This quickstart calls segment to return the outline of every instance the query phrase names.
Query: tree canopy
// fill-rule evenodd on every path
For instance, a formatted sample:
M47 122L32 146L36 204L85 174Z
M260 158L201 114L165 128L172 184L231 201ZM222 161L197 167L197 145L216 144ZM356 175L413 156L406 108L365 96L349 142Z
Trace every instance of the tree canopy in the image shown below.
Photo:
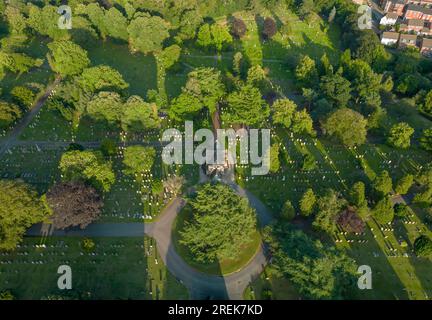
M160 17L156 16L139 16L132 20L127 28L129 35L129 43L132 48L140 51L146 54L153 52L161 51L163 47L163 41L169 37L169 24L165 20Z
M203 106L205 106L212 114L216 109L217 105L225 94L225 87L222 81L221 72L213 68L198 68L192 71L188 75L188 79L184 88L183 87L183 92L187 94L191 95L199 100Z
M63 181L81 181L88 182L98 190L108 192L115 181L115 175L113 171L111 162L105 160L101 152L99 151L86 150L82 151L77 150L73 150L64 153L60 159L59 168L62 174Z
M388 138L387 140L390 145L395 147L398 148L405 149L409 147L410 145L410 139L413 133L414 133L414 129L404 122L402 122L392 126L389 133Z
M238 90L228 95L227 99L228 107L223 110L221 117L223 121L229 124L243 124L251 126L260 124L269 116L270 112L269 106L262 97L260 91L256 88L250 85L244 85Z
M86 110L88 115L97 120L103 120L110 124L115 124L119 123L122 117L124 106L121 98L119 94L115 92L109 92L103 91L95 95L88 104Z
M116 91L120 91L129 87L129 84L125 82L121 74L116 70L108 66L104 65L93 67L85 69L79 77L78 82L82 88L88 92L93 93L101 90L108 91L112 90Z
M63 76L68 76L80 74L89 64L90 62L86 51L76 44L71 41L65 40L61 40L59 41L55 41L48 44L48 48L50 49L50 53L48 53L48 60L50 65L54 72L58 73Z
M252 241L252 236L256 231L256 220L255 211L250 208L247 200L238 196L230 187L220 184L212 185L207 183L199 189L195 198L189 200L188 203L192 211L193 219L185 225L184 229L180 231L181 238L180 242L188 247L195 260L201 262L212 262L223 259L238 257L242 247Z
M58 183L51 187L46 194L46 201L52 213L51 220L55 228L62 229L78 226L82 229L94 221L97 220L100 215L103 204L101 197L94 188L86 185L82 182L79 181L75 182L64 182Z
M48 213L35 190L20 180L0 180L0 250L13 250L22 239L27 228L34 224L42 221L47 217Z
M324 122L322 126L325 133L331 135L335 137L346 146L351 146L364 144L366 140L367 129L366 128L367 124L367 120L363 116L357 112L351 109L347 108L342 108L333 112Z
M133 175L138 174L151 170L155 159L156 153L155 149L152 147L146 147L138 145L133 146L129 146L124 150L124 154L123 163L125 167L123 171L127 174Z
M314 240L309 237L302 231L293 229L288 223L279 223L266 230L265 235L266 241L269 245L273 261L272 266L284 276L290 280L304 297L312 299L342 299L347 296L354 287L356 282L356 265L353 259L349 258L346 254L331 247L325 246L318 240Z

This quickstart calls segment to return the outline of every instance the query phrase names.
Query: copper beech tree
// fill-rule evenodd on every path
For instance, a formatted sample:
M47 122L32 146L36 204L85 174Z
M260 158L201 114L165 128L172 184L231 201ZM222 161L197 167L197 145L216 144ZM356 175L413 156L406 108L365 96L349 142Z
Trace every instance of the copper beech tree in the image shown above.
M54 226L57 229L65 229L65 228L78 226L83 229L99 217L103 203L100 196L94 188L85 184L82 182L63 182L55 185L47 192L46 199L49 206L53 213L51 218Z

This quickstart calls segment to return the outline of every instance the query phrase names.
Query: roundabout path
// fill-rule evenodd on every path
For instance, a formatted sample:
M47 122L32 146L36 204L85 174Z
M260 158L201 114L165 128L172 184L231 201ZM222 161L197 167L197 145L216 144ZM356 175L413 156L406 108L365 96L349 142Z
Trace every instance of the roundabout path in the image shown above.
M252 280L259 276L267 262L265 248L261 245L258 251L248 264L238 271L225 276L218 276L205 274L189 266L177 253L174 248L172 238L172 225L177 215L187 202L182 198L178 197L173 200L164 210L156 222L148 223L98 223L90 225L85 230L77 229L67 231L55 230L50 234L56 236L78 236L101 237L140 237L146 235L152 237L156 240L158 251L168 269L180 282L188 288L191 299L242 299L244 290ZM270 223L272 219L270 213L263 203L250 193L234 183L229 184L240 196L248 198L251 206L256 209L260 226L262 227ZM28 236L42 236L43 232L42 225L38 224L30 228L27 233Z

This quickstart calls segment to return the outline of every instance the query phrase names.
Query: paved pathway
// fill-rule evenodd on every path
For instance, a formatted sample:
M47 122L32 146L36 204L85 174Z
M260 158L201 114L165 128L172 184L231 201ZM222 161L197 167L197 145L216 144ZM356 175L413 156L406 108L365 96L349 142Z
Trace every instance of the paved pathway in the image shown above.
M44 94L37 100L31 110L25 114L18 124L14 128L11 132L10 132L1 140L0 151L0 156L10 148L14 146L17 142L18 137L19 137L24 129L29 125L32 120L40 110L52 92L61 80L61 76L57 76L53 83L47 87Z
M172 237L172 225L177 215L185 204L185 199L178 197L169 204L156 222L148 223L98 223L89 225L85 230L75 229L67 231L57 230L53 231L50 235L57 236L74 236L105 237L141 237L145 235L152 237L156 240L158 251L169 271L189 289L191 299L242 299L243 293L250 282L254 279L259 276L267 262L265 249L262 245L256 254L248 264L243 268L236 272L223 277L205 274L198 271L187 264L178 254L174 249ZM271 222L272 218L270 213L266 207L257 198L247 191L232 182L230 186L235 189L238 194L249 199L250 205L256 209L260 225L264 226ZM39 236L43 233L41 223L30 228L27 233L28 236Z

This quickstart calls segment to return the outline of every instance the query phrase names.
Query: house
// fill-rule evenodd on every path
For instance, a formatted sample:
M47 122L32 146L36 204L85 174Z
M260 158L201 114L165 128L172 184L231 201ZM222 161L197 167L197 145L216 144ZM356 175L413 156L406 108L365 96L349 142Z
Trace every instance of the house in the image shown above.
M401 34L399 38L399 48L404 48L410 46L416 46L417 42L417 35L407 34Z
M399 33L395 32L383 32L381 39L381 43L385 45L389 46L393 45L397 43L399 39Z
M402 16L406 2L403 0L382 0L381 4L381 8L382 6L384 12L389 13L395 13L399 16Z
M415 4L408 4L405 9L404 18L405 20L414 19L426 20L427 21L432 21L432 9L428 8Z
M422 31L425 25L425 23L423 20L415 19L410 19L406 21L405 22L405 23L400 24L399 30L405 32L409 32L413 31L418 34Z
M383 16L380 21L380 25L395 25L397 21L399 15L393 12L390 12Z
M424 36L428 36L432 35L432 31L430 27L424 27L420 32L419 34Z
M423 38L421 42L420 51L423 55L428 56L432 56L432 39Z

